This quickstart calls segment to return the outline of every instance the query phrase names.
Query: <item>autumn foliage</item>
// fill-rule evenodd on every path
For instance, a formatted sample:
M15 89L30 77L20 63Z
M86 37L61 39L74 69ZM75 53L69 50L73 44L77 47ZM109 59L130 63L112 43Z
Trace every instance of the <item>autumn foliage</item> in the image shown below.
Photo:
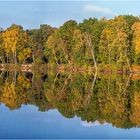
M21 26L13 24L12 26L0 32L0 60L2 64L9 63L15 64L32 63L42 64L46 63L51 66L58 66L84 67L93 67L98 70L98 66L109 65L110 69L113 65L113 67L123 70L121 71L127 70L132 71L132 65L139 65L140 61L140 18L130 15L121 15L123 16L118 16L111 19L104 19L106 18L99 19L93 18L85 19L83 22L79 23L73 20L68 21L58 28L54 28L48 25L41 25L39 29L24 30Z

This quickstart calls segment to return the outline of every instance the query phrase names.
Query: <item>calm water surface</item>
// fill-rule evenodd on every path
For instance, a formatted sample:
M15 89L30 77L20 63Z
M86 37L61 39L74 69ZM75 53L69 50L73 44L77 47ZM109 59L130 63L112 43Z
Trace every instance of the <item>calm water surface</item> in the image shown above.
M55 72L42 73L38 73L8 72L1 72L0 79L0 138L140 138L140 83L140 79L139 75L106 75L96 74L98 75L90 74L54 73Z

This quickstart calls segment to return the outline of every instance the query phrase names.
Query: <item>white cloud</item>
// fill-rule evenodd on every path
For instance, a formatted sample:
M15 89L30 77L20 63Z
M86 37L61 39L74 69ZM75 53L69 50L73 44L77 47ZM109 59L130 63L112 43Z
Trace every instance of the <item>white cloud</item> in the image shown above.
M101 7L94 5L85 5L84 7L84 11L88 12L92 12L106 14L111 15L115 14L108 8Z
M106 125L107 123L102 124L97 121L93 122L81 121L81 125L85 127L90 127L95 126Z

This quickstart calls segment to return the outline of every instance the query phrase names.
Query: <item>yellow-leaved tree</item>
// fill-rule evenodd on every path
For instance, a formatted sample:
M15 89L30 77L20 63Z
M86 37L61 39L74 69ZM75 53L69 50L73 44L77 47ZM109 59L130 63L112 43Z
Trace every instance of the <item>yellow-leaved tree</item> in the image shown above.
M18 58L17 54L26 48L27 43L28 39L28 36L26 32L24 32L22 27L17 25L12 25L12 26L3 32L2 37L3 41L2 46L6 54L7 60L7 64L9 61L9 57L12 57L12 63L16 63L15 64L17 63L17 58Z
M138 63L140 58L139 54L140 56L140 22L135 22L132 27L133 33L133 41L132 39L134 49L135 57L135 63Z

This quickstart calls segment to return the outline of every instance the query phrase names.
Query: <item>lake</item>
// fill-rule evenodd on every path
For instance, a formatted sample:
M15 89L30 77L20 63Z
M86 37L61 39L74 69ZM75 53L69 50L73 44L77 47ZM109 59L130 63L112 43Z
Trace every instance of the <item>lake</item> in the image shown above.
M56 139L61 138L73 139L82 138L96 138L94 139L103 138L140 138L140 90L140 75L128 75L106 74L99 73L95 74L87 73L75 73L65 72L61 73L52 71L35 73L12 71L14 72L2 71L0 73L0 138L48 138L52 138Z

